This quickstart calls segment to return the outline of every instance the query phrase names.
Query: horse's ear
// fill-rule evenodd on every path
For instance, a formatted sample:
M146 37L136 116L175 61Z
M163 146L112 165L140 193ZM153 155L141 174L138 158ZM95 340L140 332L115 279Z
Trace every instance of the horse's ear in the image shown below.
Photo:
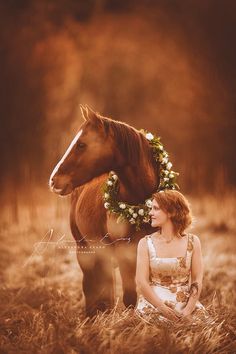
M82 116L85 122L86 121L89 119L88 115L88 111L87 107L82 105L83 104L80 104L80 108Z
M98 119L97 113L94 111L86 104L85 106L87 110L87 115L88 119L92 120L93 121L97 121Z

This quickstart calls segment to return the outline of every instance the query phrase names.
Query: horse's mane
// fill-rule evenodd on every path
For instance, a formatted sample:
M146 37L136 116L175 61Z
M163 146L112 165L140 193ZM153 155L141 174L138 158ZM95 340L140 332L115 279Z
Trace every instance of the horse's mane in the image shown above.
M118 147L123 156L126 156L128 162L132 165L140 163L140 159L145 157L149 163L153 163L153 157L152 150L144 134L140 132L135 128L126 123L120 121L116 121L109 118L96 115L102 124L107 135L112 135L117 144Z

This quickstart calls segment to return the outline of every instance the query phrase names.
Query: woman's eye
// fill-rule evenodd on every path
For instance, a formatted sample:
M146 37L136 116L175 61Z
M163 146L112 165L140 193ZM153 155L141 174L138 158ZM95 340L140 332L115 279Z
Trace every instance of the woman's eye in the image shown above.
M81 143L77 143L77 148L80 149L84 148L86 145L84 143L80 142Z

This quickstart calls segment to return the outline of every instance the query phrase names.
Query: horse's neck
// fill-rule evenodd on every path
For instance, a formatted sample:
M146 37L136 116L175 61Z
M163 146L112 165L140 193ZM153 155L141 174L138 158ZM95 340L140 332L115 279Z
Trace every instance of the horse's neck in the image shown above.
M130 165L118 171L118 175L120 182L120 188L118 196L120 200L123 200L131 204L138 203L142 203L146 198L151 197L151 195L157 188L158 178L156 170L151 164L146 162L141 164L138 166L132 166Z

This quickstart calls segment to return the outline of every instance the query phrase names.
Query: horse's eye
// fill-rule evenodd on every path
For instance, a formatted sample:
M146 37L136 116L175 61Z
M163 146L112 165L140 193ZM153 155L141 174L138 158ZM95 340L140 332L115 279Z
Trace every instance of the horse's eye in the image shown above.
M85 143L79 142L78 144L77 142L77 147L78 149L82 149L86 146Z

